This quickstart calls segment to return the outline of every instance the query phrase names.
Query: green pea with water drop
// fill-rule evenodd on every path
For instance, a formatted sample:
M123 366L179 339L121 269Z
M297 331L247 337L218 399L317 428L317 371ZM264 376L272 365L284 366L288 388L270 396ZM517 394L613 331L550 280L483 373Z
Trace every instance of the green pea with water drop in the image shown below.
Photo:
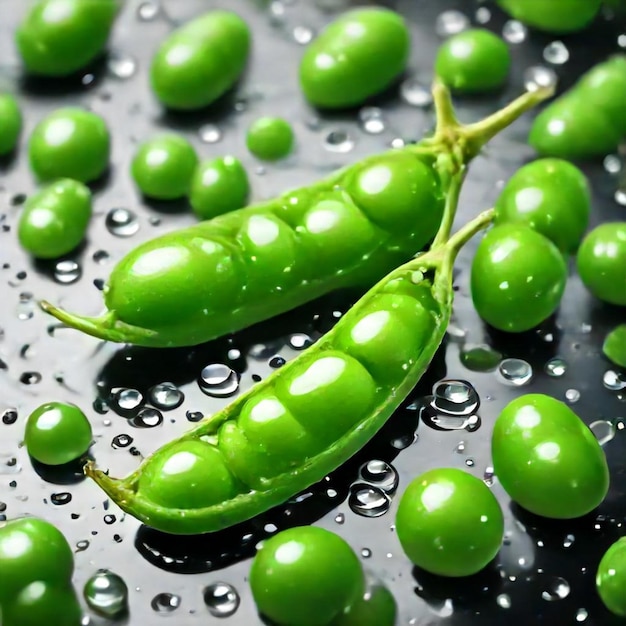
M0 94L0 156L7 155L15 149L19 138L22 127L22 114L18 103L16 99L12 94L6 93Z
M273 161L281 159L285 157L291 152L294 141L294 134L291 126L285 119L274 117L262 117L253 122L249 128L246 137L246 142L248 149L253 155L262 160Z

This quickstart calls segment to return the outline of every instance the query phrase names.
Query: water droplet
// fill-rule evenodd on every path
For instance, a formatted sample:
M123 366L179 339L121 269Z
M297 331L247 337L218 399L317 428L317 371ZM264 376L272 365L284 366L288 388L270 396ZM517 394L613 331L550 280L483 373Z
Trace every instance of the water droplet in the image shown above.
M109 258L110 256L108 252L104 250L97 250L97 251L93 253L92 258L96 263L101 264L105 263Z
M541 592L541 598L547 601L554 601L566 598L570 592L570 585L563 577L553 577L550 581L546 589Z
M604 168L608 173L613 174L617 174L621 171L622 167L622 163L620 157L616 155L607 155L603 161Z
M129 446L133 442L133 438L126 434L121 434L114 437L112 441L111 445L114 449L125 448Z
M555 357L546 362L544 369L547 375L557 378L562 376L566 373L567 369L567 364L561 357Z
M568 389L565 393L565 398L568 402L573 403L577 402L580 398L580 394L581 395L579 391L575 389Z
M289 345L295 350L303 350L307 348L313 344L313 339L308 335L304 333L295 333L290 335L288 341Z
M626 48L626 32L625 34L621 34L619 35L617 40L618 46L622 48Z
M198 133L200 140L204 143L212 144L220 142L223 136L221 129L217 126L213 124L205 124L199 128Z
M418 437L417 433L409 433L411 434L402 435L398 437L393 438L390 442L393 448L399 450L403 450L407 448L417 441Z
M117 52L109 53L109 56L107 62L107 68L110 74L119 79L124 80L131 78L137 72L137 62L131 55Z
M59 492L57 493L52 493L50 499L53 504L59 506L65 505L72 501L72 494L68 492Z
M513 358L507 358L502 361L499 366L497 371L498 377L504 383L514 386L522 386L530 382L533 376L533 371L532 367L528 362L521 359Z
M236 393L239 387L239 376L235 371L225 364L216 363L205 366L201 372L198 382L201 389L205 394L215 397L227 397Z
M131 425L138 428L153 428L163 424L163 416L161 412L154 408L148 407L140 410L137 415L130 420Z
M12 408L8 408L3 412L2 417L2 423L6 425L10 425L15 423L18 418L18 413L16 409Z
M562 41L557 40L552 42L545 47L543 52L543 56L546 61L553 64L560 65L565 63L570 59L569 51Z
M126 388L117 391L114 395L112 399L117 406L117 408L124 412L132 412L139 408L144 403L144 397L139 390Z
M17 318L22 321L25 321L33 318L35 309L35 303L31 300L26 300L20 299L20 301L16 308Z
M470 371L487 372L495 370L502 359L503 355L486 344L468 345L462 347L460 353L460 359L463 365Z
M156 18L158 14L160 9L158 3L153 1L146 1L141 3L138 7L137 12L138 18L142 21L150 21Z
M75 260L63 260L56 263L54 270L54 279L57 283L64 284L70 284L76 282L81 277L82 271L80 266Z
M368 548L362 548L361 551L361 556L364 558L370 558L372 555L372 551Z
M203 593L203 599L211 615L220 618L232 616L238 609L240 602L240 598L237 592L233 586L227 583L221 582L216 582L204 588Z
M448 37L459 33L468 28L470 24L469 18L464 14L456 10L447 10L437 16L435 24L435 30L438 36L443 37Z
M587 619L588 615L588 611L584 608L579 608L577 611L575 618L577 622L583 622Z
M271 0L268 11L271 25L272 24L275 26L279 26L283 24L285 20L285 7L283 3L279 0Z
M137 233L140 226L139 222L135 213L125 208L113 208L107 214L105 220L105 225L108 231L113 235L119 237L128 237Z
M339 130L334 130L328 133L325 139L325 147L328 151L338 153L346 153L351 151L355 146L355 142L346 130L337 129Z
M617 189L614 195L615 202L622 206L626 206L626 190L624 189Z
M431 405L436 411L449 415L461 417L471 415L477 412L480 406L480 400L476 391L469 382L461 380L443 380L436 383L433 388L433 393Z
M483 481L486 485L490 487L493 486L494 482L494 468L491 466L487 466L483 474Z
M269 360L268 365L273 368L277 369L285 365L286 361L283 357L279 356L275 356Z
M41 373L37 372L23 372L20 377L20 382L25 385L29 385L38 384L42 379Z
M314 37L315 33L313 29L309 27L305 26L294 26L292 33L293 40L300 45L306 45L310 43Z
M572 546L574 544L575 540L575 536L572 534L567 534L564 539L563 542L563 547L568 548Z
M76 544L76 548L75 552L80 552L84 551L89 548L90 542L87 540L79 540Z
M187 411L186 414L186 418L191 422L198 422L202 420L204 416L205 415L201 412L197 411Z
M378 517L383 515L388 511L391 501L388 495L381 489L377 487L363 484L356 484L351 487L348 503L353 512L359 515L367 517Z
M386 128L383 110L378 107L363 107L358 113L360 127L361 127L363 131L369 134L379 134L385 131Z
M552 87L557 85L558 78L554 70L541 66L531 66L524 71L523 78L525 88L529 91L535 91L542 87Z
M127 611L128 595L128 587L122 578L116 574L106 569L101 569L85 583L83 594L86 602L90 609L99 614L105 617L112 618L119 616Z
M596 420L588 426L593 433L601 446L603 446L614 438L616 433L616 428L614 423L607 420Z
M522 43L526 38L528 32L526 26L517 20L509 20L503 25L502 34L503 38L510 43L517 44Z
M171 612L180 607L181 599L179 595L164 592L158 594L152 599L151 604L152 609L157 612L166 613Z
M383 491L388 494L395 492L398 486L399 478L397 471L389 464L381 460L372 460L360 466L359 473L360 479L367 484L375 486L379 488Z
M401 83L400 88L400 96L406 103L412 106L424 109L430 107L433 103L433 97L430 89L415 78L408 78Z
M489 22L491 18L491 12L488 8L484 7L480 7L476 10L475 17L477 24L485 24Z
M501 593L503 594L499 594L496 598L496 603L502 608L507 609L511 608L512 605L510 596L507 594Z
M626 381L621 374L616 371L612 370L607 370L603 376L603 383L604 387L612 391L618 391L626 388Z
M334 519L335 523L341 525L345 523L345 517L344 513L341 513L341 512L337 514Z
M163 410L172 410L180 406L184 400L184 394L177 386L170 382L165 382L156 385L149 390L148 394L150 403L156 407Z

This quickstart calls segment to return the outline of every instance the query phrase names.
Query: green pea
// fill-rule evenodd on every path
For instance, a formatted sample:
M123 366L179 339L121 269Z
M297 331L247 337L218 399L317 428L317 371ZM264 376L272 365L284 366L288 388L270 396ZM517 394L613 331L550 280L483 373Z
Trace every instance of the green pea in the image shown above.
M453 90L460 93L478 93L491 91L502 87L507 79L511 63L511 56L507 45L500 37L485 29L469 29L453 36L446 40L439 48L435 62L435 71L442 81Z
M474 306L480 317L494 328L508 332L522 332L535 327L555 312L563 294L567 278L567 268L562 255L550 240L523 224L501 224L489 230L478 246L471 266L471 293Z
M621 324L608 333L603 343L603 353L610 361L619 366L626 368L626 324Z
M101 176L108 166L110 147L109 131L103 119L98 115L79 108L68 107L56 110L38 123L31 135L29 142L29 158L31 167L38 180L45 181L67 177L83 182L93 181Z
M227 11L215 10L197 17L174 31L159 47L152 60L150 71L151 86L158 100L170 109L191 110L208 106L233 87L245 68L250 48L250 32L247 24L237 15Z
M16 99L13 95L6 93L0 93L0 156L11 153L15 148L19 139L22 127L22 114L18 103Z
M330 622L359 597L363 589L364 577L359 560L354 552L342 538L322 528L311 526L292 528L279 533L264 542L252 563L249 579L254 600L260 613L281 626L321 626Z
M589 25L599 11L601 4L601 0L496 0L500 7L516 19L537 29L556 34L561 34L579 31Z
M426 472L414 479L407 487L400 500L396 516L396 529L400 543L405 553L414 564L433 574L452 577L468 576L478 572L494 559L501 545L504 531L503 515L497 500L483 481L461 470L452 468L437 468Z
M82 622L82 610L74 590L69 583L47 582L39 580L31 583L23 589L13 598L2 607L2 626L43 626L47 624L54 624L54 626L80 626Z
M249 128L246 137L247 148L253 155L262 160L271 161L279 160L288 156L292 149L294 140L293 130L290 124L285 120L281 118L271 117L263 117L255 121Z
M613 613L621 617L626 617L626 538L622 537L612 544L604 554L598 566L596 577L596 587L599 595L606 608Z
M306 49L299 67L300 84L304 95L308 102L315 106L325 108L344 108L358 105L389 87L405 70L409 55L410 35L406 22L396 11L380 8L363 8L346 12L325 28Z
M70 582L74 568L74 563L72 550L64 536L55 526L44 520L33 517L24 517L6 522L0 529L0 571L2 575L0 589L0 604L2 608L3 624L5 616L4 611L9 602L14 600L18 593L32 582L39 581L62 585Z
M379 581L366 574L366 585L364 594L350 605L345 611L332 621L331 626L395 626L396 622L397 610L396 602L392 594L386 586Z
M580 169L565 160L547 158L537 160L522 167L510 178L495 204L496 223L521 223L526 224L549 239L564 253L575 253L588 226L591 207L591 196L588 181Z
M210 219L217 216L246 206L249 197L250 187L247 173L240 160L232 156L225 156L201 163L196 169L192 178L189 197L190 203L196 215L203 220Z
M18 236L21 246L35 257L45 259L57 258L74 250L84 239L92 212L92 199L90 190L80 182L70 179L57 180L27 199L18 224Z
M550 518L565 519L574 518L587 514L601 503L609 489L609 471L605 455L595 436L580 418L565 404L551 397L540 394L527 394L508 403L495 422L491 445L494 470L499 481L510 497L521 506L535 514Z
M27 71L34 74L49 76L62 76L71 74L80 70L102 53L120 5L117 0L39 0L33 4L26 16L18 26L15 35L18 50Z
M170 133L156 137L145 142L140 145L133 159L131 169L133 178L140 191L147 197L162 200L173 200L187 195L191 185L191 180L198 162L198 158L192 145L181 136Z
M163 507L189 509L204 507L226 500L234 495L237 491L234 478L226 466L224 459L217 448L207 443L197 440L180 441L171 447L168 454L159 456L148 461L143 469L138 488L144 493L146 498Z
M586 235L578 251L577 258L577 269L583 283L594 296L601 300L615 305L626 306L626 222L608 222L598 226Z
M29 455L39 462L49 465L60 465L78 459L88 450L92 440L92 431L90 423L82 411L77 406L56 402L51 402L42 405L32 412L27 421L24 439Z

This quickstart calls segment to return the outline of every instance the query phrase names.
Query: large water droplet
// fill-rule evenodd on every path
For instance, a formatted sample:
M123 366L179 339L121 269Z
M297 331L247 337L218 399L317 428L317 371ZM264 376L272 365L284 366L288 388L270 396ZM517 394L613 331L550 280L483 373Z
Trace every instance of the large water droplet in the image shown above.
M161 412L154 408L148 407L140 410L137 415L130 420L131 425L138 428L153 428L163 424L163 416Z
M105 220L105 225L108 231L115 236L120 237L128 237L137 233L139 229L139 222L135 213L125 208L113 208L107 214Z
M118 390L114 395L112 399L112 404L114 404L123 412L132 412L139 408L144 403L144 398L140 391L133 389L123 388L125 389Z
M448 37L459 33L468 28L470 24L469 18L461 12L456 10L447 10L437 16L435 24L435 32L441 37Z
M362 481L370 485L376 486L386 493L390 494L396 491L398 486L399 478L398 474L392 466L384 461L380 460L371 460L360 467L359 472L359 476Z
M554 357L545 363L544 370L549 376L557 378L562 376L566 373L567 369L567 365L566 361L559 357Z
M614 423L607 420L596 420L588 426L593 433L601 446L612 440L615 436L616 432L616 428Z
M177 386L170 382L163 382L152 387L148 393L150 403L156 407L163 410L172 410L180 406L184 400L184 394Z
M509 358L502 361L499 366L497 372L498 378L505 383L514 386L522 386L530 382L533 376L533 370L531 364L524 360L515 358Z
M548 583L547 588L542 591L541 596L545 601L557 601L566 598L570 592L570 585L563 577L553 577Z
M77 281L81 276L81 268L77 262L73 260L63 260L56 263L54 270L54 279L57 283L64 284L71 284Z
M181 601L180 595L164 592L158 594L152 599L151 604L152 609L158 612L165 613L171 612L179 608Z
M541 66L531 66L524 71L523 78L525 88L529 91L535 91L540 88L545 87L556 87L558 80L558 78L554 70Z
M543 57L547 62L558 65L566 63L570 58L569 51L562 41L557 40L552 42L545 47L543 53Z
M215 397L227 397L236 393L239 387L239 376L234 370L225 364L216 363L205 366L201 372L198 382L201 389L205 394Z
M137 62L131 55L117 52L114 52L109 55L107 62L107 68L110 74L119 79L126 80L133 76L137 70Z
M604 387L612 391L619 391L626 388L626 381L621 374L616 371L612 370L607 370L603 376L603 383Z
M348 503L351 510L356 514L367 517L378 517L384 515L389 509L391 501L388 495L381 489L374 486L363 484L356 484L351 487Z
M355 147L355 143L353 139L346 130L338 129L328 133L325 139L325 147L329 152L344 153L350 152Z
M363 107L359 112L359 123L364 132L371 134L379 134L385 131L386 127L384 113L379 107Z
M477 412L480 406L480 400L476 391L469 382L462 380L443 380L436 383L433 388L433 398L430 405L437 411L445 414L459 417L471 415Z
M516 20L509 20L503 25L502 34L503 38L510 43L516 44L521 43L526 39L528 30L525 25Z
M216 582L204 588L203 595L204 601L211 615L215 617L228 617L234 614L238 609L240 602L240 598L237 592L233 586L227 583L221 582Z
M415 78L408 78L400 84L400 96L409 105L420 108L425 109L429 107L433 104L433 97L429 87L423 84Z
M84 597L89 608L103 616L110 618L114 618L123 614L127 611L128 595L128 589L126 584L122 578L116 574L106 569L101 569L86 582L83 592Z

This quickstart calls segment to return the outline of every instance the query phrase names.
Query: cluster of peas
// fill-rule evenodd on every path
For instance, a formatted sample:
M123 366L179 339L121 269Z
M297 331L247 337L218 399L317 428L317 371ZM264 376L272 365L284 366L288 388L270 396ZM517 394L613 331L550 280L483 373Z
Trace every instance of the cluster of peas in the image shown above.
M580 278L595 296L610 303L626 306L626 224L603 224L583 238L589 219L589 190L582 172L562 158L581 158L613 150L626 132L617 111L626 93L626 60L618 57L594 68L577 86L537 116L529 141L541 155L551 156L522 167L507 184L495 208L495 226L480 243L472 265L472 297L477 311L490 325L512 333L531 329L556 311L567 277L564 255L576 253ZM492 450L495 473L510 497L535 514L558 518L575 518L595 508L607 494L609 478L605 455L592 434L567 406L547 396L527 395L508 404L493 427ZM366 580L357 557L343 540L322 528L289 529L266 542L253 561L249 582L260 611L279 624L392 625L395 619L395 603L382 586L364 602ZM56 112L36 128L28 146L31 165L39 181L54 181L29 199L20 223L20 242L37 257L54 258L72 250L82 239L91 211L91 195L85 184L99 177L107 167L110 139L102 118L75 108ZM444 576L465 576L479 571L494 558L502 542L503 516L497 501L485 483L460 470L442 468L421 475L408 486L400 501L396 521L398 537L409 559L427 571ZM352 106L387 87L403 71L408 51L408 31L397 14L375 9L347 14L328 27L304 54L300 77L304 95L313 105L328 108ZM209 105L233 85L244 69L249 47L248 27L234 14L214 11L176 30L155 55L151 72L153 93L168 108L187 110ZM15 575L0 589L3 623L45 624L48 604L63 599L68 626L79 623L79 612L70 584L73 566L69 547L58 531L42 520L26 519L10 522L0 530L0 556ZM133 161L132 176L145 196L167 200L187 195L197 215L206 219L246 204L249 184L241 163L232 156L199 165L194 149L181 137L166 135L141 145ZM25 67L34 74L65 75L80 69L103 50L117 9L116 1L69 2L70 47L55 48L54 26L45 17L57 0L41 0L33 8L16 35ZM478 28L449 39L439 50L435 69L447 86L458 92L487 91L503 85L510 63L506 46L494 35ZM62 464L84 455L92 441L90 423L78 408L53 402L36 410L27 421L25 440L30 456L45 464ZM319 71L318 55L336 56L351 51L348 25L356 24L377 40L379 63L367 65L368 81L358 80L360 58L356 53L351 75ZM261 120L248 136L248 148L260 158L277 159L288 153L294 140L290 128L280 120ZM597 576L600 594L611 610L624 615L621 555L625 548L618 543L606 553ZM6 126L0 150L9 154L18 139L22 116L12 95L0 98L0 118ZM500 0L504 9L532 25L551 27L551 3L537 14L532 3ZM561 5L555 26L563 32L581 29L595 16L601 2L587 2L587 11L564 16ZM601 148L575 120L586 115L603 130ZM188 64L172 64L169 60L183 49L191 52ZM209 51L222 50L220 67L211 64ZM17 542L27 546L17 559L9 550ZM623 349L623 334L614 334L612 343ZM559 136L553 134L554 118L561 120ZM240 44L219 49L227 38ZM456 519L463 533L448 523ZM600 80L603 89L589 89ZM549 467L550 485L543 480ZM324 598L322 616L318 598Z

